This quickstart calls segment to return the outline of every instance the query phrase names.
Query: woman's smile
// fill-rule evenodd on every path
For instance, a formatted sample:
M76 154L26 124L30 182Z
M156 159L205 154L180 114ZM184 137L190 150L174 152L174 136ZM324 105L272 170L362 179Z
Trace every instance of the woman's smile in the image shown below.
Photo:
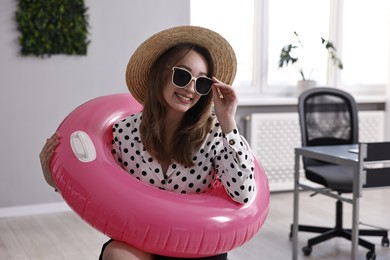
M178 98L179 100L183 102L188 103L192 100L192 98L179 93L175 93L175 94Z

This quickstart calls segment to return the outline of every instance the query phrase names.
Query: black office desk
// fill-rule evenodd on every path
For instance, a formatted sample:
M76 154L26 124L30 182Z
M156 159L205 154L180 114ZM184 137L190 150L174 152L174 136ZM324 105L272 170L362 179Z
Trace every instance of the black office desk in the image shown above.
M340 197L335 194L332 197L352 204L352 237L351 260L357 260L358 258L357 254L359 226L358 227L359 219L359 200L361 196L362 186L365 182L364 166L363 159L366 152L366 144L358 145L339 145L333 146L303 147L295 149L294 199L293 228L293 260L298 260L298 221L299 189L312 189L306 185L299 182L300 178L300 157L303 156L336 164L352 166L354 170L353 191L351 199ZM357 148L360 152L356 153ZM323 192L315 190L318 192L323 193Z

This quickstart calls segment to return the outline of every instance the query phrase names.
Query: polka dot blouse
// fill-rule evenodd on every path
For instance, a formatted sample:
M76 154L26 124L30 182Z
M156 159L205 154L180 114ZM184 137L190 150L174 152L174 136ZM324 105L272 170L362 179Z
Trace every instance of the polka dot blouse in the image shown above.
M235 201L239 203L245 203L249 201L254 194L255 187L254 172L254 164L249 145L236 129L227 134L223 134L220 126L215 116L214 123L205 140L198 151L193 155L194 167L187 167L174 162L170 164L166 173L163 173L160 163L156 160L145 150L140 137L139 128L142 118L142 111L115 123L113 127L113 147L112 152L116 160L120 165L124 169L131 175L144 182L162 189L179 193L201 193L209 189L217 178L221 181L230 197Z

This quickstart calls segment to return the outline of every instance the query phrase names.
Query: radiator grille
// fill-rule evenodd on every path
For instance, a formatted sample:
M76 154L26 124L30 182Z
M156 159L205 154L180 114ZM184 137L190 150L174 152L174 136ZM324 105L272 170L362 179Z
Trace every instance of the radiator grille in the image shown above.
M248 119L249 138L252 148L257 155L267 174L271 191L276 191L289 190L293 189L294 155L294 148L301 146L299 123L297 113L256 113L251 115ZM384 125L385 115L384 111L361 111L359 114L359 140L362 142L384 141Z

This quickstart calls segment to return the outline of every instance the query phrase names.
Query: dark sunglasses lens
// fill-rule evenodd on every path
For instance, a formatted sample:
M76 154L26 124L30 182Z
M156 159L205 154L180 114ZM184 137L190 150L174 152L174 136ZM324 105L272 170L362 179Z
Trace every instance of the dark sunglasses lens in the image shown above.
M192 77L190 73L184 70L179 69L175 68L174 71L173 78L173 82L176 86L183 87L187 86L190 81L191 81Z
M210 90L213 84L213 81L209 79L204 77L201 77L197 79L196 84L196 91L200 94L204 95L208 93Z

